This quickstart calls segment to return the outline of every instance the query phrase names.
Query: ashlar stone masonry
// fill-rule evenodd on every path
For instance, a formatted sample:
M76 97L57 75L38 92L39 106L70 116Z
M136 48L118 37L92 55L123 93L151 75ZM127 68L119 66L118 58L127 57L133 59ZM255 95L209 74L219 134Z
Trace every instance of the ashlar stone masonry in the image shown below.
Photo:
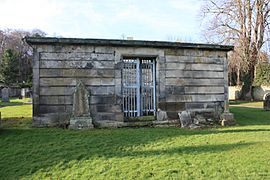
M136 120L150 122L144 116L152 116L160 122L178 120L178 113L185 111L192 113L195 117L201 116L218 120L228 99L227 56L227 52L234 48L230 46L152 41L94 39L57 38L37 38L29 37L25 40L34 48L33 75L33 126L49 126L70 125L74 107L73 93L75 92L78 81L82 82L86 90L91 94L89 100L89 109L94 126L116 127L130 125L129 120L137 116L143 116ZM131 73L123 73L129 71Z

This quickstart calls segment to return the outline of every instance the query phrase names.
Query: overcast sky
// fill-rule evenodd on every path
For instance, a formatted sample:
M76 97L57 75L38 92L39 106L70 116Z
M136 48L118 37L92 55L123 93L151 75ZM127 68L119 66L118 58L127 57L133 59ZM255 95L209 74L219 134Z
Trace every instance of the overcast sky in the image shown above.
M8 28L30 30L36 28L45 31L50 36L76 37L81 38L110 38L117 39L121 38L123 33L126 36L134 37L134 39L157 40L176 40L176 38L186 41L190 41L197 42L201 41L200 36L200 23L198 13L200 6L200 0L0 0L0 29Z

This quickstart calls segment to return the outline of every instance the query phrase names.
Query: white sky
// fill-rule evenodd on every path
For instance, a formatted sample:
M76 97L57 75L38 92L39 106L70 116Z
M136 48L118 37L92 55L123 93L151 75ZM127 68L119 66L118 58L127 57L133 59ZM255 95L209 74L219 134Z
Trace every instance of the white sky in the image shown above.
M176 40L176 38L186 41L200 41L200 23L198 15L200 7L200 0L0 0L0 29L8 28L30 30L36 28L46 32L50 36L76 37L81 38L108 38L119 39L122 35L134 37L134 39L157 40Z

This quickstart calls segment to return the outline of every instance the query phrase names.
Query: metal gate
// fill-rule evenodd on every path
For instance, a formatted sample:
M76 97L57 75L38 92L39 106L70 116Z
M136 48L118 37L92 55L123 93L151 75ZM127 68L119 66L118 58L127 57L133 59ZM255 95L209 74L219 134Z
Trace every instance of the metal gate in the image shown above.
M151 115L155 115L156 109L156 101L155 72L155 58L123 58L122 78L122 82L123 104L123 108L124 116L127 117L146 116Z

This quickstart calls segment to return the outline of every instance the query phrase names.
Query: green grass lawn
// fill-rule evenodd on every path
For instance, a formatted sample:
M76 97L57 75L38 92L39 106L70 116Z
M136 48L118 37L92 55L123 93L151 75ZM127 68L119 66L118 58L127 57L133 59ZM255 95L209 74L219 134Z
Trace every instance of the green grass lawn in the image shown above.
M246 106L255 107L262 108L263 106L263 102L261 101L255 101L251 102L245 101L231 101L230 103L231 105L235 105L244 106L245 107Z
M29 127L31 126L32 116L32 105L26 102L30 101L29 100L29 98L21 99L17 99L14 98L10 99L10 102L1 102L0 100L0 110L3 123L3 126L7 128L8 127L16 127L20 128L25 127L23 128Z
M200 130L191 130L176 128L133 128L111 129L96 129L88 131L74 131L62 129L32 128L27 123L22 126L17 126L17 121L15 121L15 129L10 124L6 126L11 117L4 121L3 127L0 131L0 179L97 179L144 179L148 178L155 179L270 179L270 113L257 108L235 107L231 107L231 110L235 115L238 125L233 127L220 128ZM26 109L32 109L27 105Z

